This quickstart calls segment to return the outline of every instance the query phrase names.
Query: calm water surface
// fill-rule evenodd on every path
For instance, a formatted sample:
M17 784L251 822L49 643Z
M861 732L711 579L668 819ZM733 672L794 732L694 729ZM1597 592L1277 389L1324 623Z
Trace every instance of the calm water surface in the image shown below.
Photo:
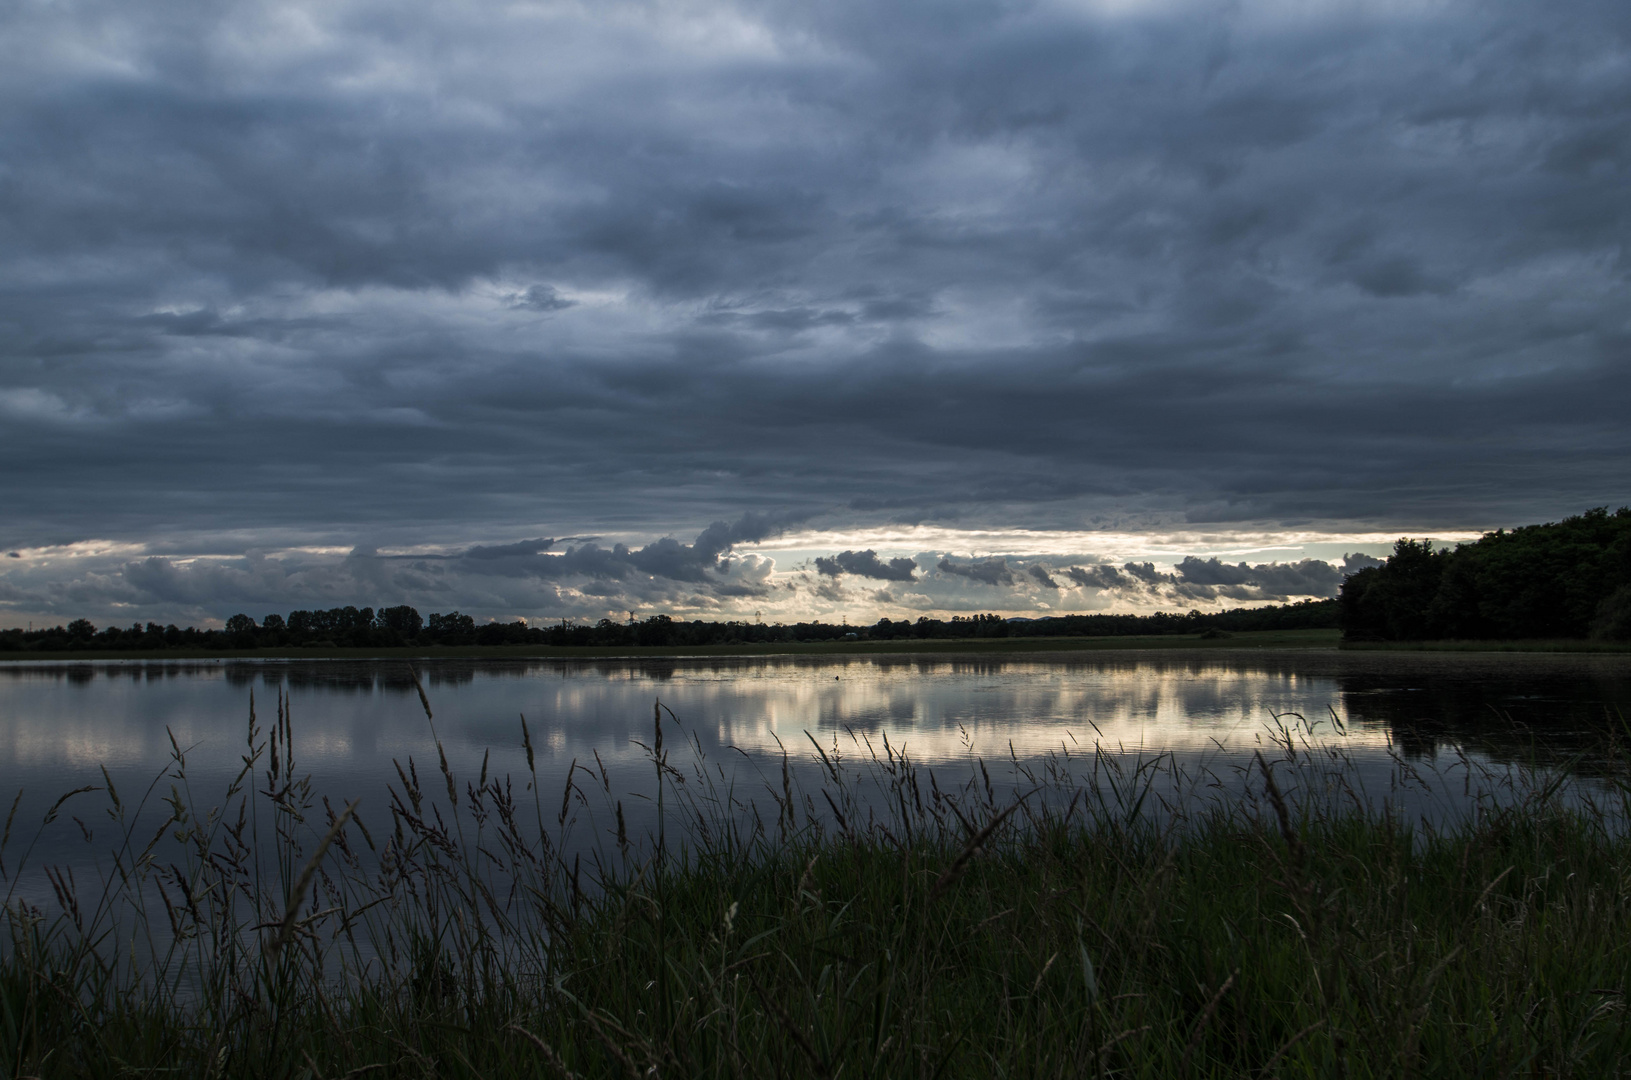
M651 771L640 743L652 740L654 702L660 700L678 718L667 738L690 735L717 776L750 791L779 768L782 746L798 764L814 757L812 741L847 754L884 737L924 765L954 774L974 761L1033 761L1049 754L1165 754L1226 775L1250 759L1278 714L1345 721L1342 751L1361 766L1386 767L1395 755L1429 763L1463 752L1485 761L1564 761L1588 773L1604 732L1631 712L1631 656L1386 654L1313 651L1233 653L1213 651L977 657L810 657L572 661L428 661L419 666L448 762L460 783L475 779L486 757L490 773L526 779L520 717L533 732L540 788L559 793L572 762L603 767L613 789L637 794ZM440 786L435 741L405 662L303 661L0 665L0 796L23 792L18 822L37 822L60 793L109 777L130 802L174 765L172 741L185 754L186 782L204 804L240 771L253 699L263 731L283 694L292 709L296 766L336 800L362 797L365 818L385 819L386 785L409 760ZM105 795L95 792L69 801L48 847L106 826ZM1336 737L1328 721L1315 738Z

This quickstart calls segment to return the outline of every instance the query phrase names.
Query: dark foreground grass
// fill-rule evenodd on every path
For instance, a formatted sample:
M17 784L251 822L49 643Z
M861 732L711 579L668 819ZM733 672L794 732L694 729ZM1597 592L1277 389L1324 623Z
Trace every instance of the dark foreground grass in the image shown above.
M57 912L10 902L11 943L0 969L0 1067L11 1075L51 1077L1020 1076L1607 1076L1631 1072L1631 1030L1623 1011L1631 967L1631 844L1625 840L1623 791L1570 800L1558 777L1518 770L1458 825L1431 830L1370 810L1294 736L1254 762L1243 794L1163 803L1165 758L1131 762L1103 752L1013 769L1019 797L1004 797L983 766L955 792L890 746L853 764L817 750L822 787L801 791L795 769L770 778L753 806L711 762L670 760L659 721L650 750L662 823L649 844L630 843L609 777L589 770L548 805L527 783L402 771L389 824L365 835L358 819L319 801L290 768L291 726L284 711L265 739L253 730L247 770L218 814L192 810L179 751L167 822L149 846L133 829L103 896L86 898L59 876ZM604 848L571 856L573 818L604 802ZM1469 790L1490 777L1463 760Z

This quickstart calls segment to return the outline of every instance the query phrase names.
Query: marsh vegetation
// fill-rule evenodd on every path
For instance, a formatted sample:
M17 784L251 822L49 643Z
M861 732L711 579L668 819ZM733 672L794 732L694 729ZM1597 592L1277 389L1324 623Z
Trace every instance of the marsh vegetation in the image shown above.
M1327 722L1283 715L1264 730L1263 747L1223 778L1190 772L1173 757L1089 745L1038 759L973 760L957 782L867 732L788 749L781 768L758 774L712 758L659 704L644 746L648 804L637 807L597 759L574 763L562 791L541 790L533 734L522 721L525 773L456 775L437 741L437 761L401 761L385 808L326 799L299 770L297 724L281 697L267 723L250 714L242 770L226 790L194 791L183 747L148 793L117 791L109 779L69 793L48 813L117 832L98 882L31 862L29 822L6 821L7 947L0 965L0 1064L12 1076L494 1077L575 1076L1607 1076L1631 1065L1624 999L1631 978L1631 849L1624 744L1611 733L1588 783L1564 768L1489 765L1460 753L1432 772L1397 754L1385 790L1364 787ZM1432 824L1400 813L1403 793L1429 789L1461 810ZM44 876L51 898L31 902L26 884Z

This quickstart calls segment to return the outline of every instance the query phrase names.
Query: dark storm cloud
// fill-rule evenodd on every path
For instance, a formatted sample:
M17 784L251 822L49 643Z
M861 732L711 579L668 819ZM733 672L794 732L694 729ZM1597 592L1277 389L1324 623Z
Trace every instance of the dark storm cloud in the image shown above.
M1178 560L1172 572L1161 571L1152 562L1128 563L1119 568L1103 564L1086 567L1072 566L1062 571L1074 586L1105 592L1154 597L1177 603L1193 601L1283 602L1297 597L1335 597L1346 575L1381 561L1361 554L1348 554L1340 566L1322 560L1304 559L1293 563L1231 564L1214 557L1203 559L1191 556Z
M863 551L846 550L830 557L817 557L813 563L820 574L836 577L845 573L879 580L909 582L916 581L916 564L914 560L904 557L893 558L886 562L880 560L875 551L870 549Z
M1050 527L1180 521L1356 531L1513 525L1631 500L1628 244L1631 240L1631 7L1620 3L1268 4L830 3L453 7L340 1L296 16L265 3L160 3L10 6L0 21L0 500L0 547L21 549L102 537L245 560L234 572L135 570L152 595L272 595L247 550L292 543L364 551L386 539L469 550L461 560L353 558L348 574L420 574L424 581L657 582L704 587L752 527L626 546L572 540L526 550L485 539L585 531L656 537L775 508L816 520ZM1226 582L1092 566L1044 574L1270 595L1317 583L1314 569ZM949 561L940 574L1009 585L1015 572Z
M1152 562L1136 563L1130 562L1125 564L1121 571L1131 579L1150 585L1164 583L1169 583L1175 580L1175 576L1158 571Z
M1344 554L1344 561L1341 571L1345 577L1366 568L1383 565L1384 560L1359 553Z
M1016 583L1015 577L1003 557L992 557L964 562L958 562L948 558L941 559L936 566L941 573L964 578L987 586L1008 586Z
M1115 567L1107 565L1095 565L1086 568L1071 566L1063 572L1076 586L1098 590L1117 590L1136 587L1136 580Z
M551 549L557 542L552 539L536 539L501 545L484 546L480 545L473 546L464 553L465 558L477 560L504 560L534 556Z
M1052 577L1044 566L1038 564L1028 567L1026 572L1032 580L1046 588L1056 590L1060 588L1058 582Z
M1343 579L1343 571L1324 561L1309 559L1289 564L1261 564L1249 567L1246 563L1226 564L1215 557L1205 560L1187 556L1176 564L1176 572L1187 583L1205 586L1251 586L1261 590L1266 595L1280 597L1297 595L1320 596L1334 596Z
M701 532L689 546L668 536L636 549L620 543L607 548L591 541L572 546L558 554L551 553L555 540L533 540L504 545L470 547L461 560L475 564L467 568L471 572L502 576L562 579L574 576L622 581L643 575L653 579L726 587L717 580L717 572L731 569L724 558L737 544L763 540L799 520L799 516L750 513L731 523L717 521ZM739 590L725 595L749 595Z
M538 312L556 312L573 306L576 302L561 296L553 286L542 284L531 285L525 292L513 296L511 302L514 306Z

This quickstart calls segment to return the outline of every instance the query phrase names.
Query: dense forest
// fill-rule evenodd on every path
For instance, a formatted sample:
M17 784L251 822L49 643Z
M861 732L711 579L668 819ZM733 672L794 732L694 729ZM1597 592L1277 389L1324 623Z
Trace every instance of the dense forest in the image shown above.
M879 620L870 626L805 621L794 624L680 621L663 614L628 622L529 624L523 621L478 623L469 615L432 613L426 621L413 607L348 607L267 615L258 622L243 613L232 616L220 631L151 624L100 628L83 619L43 630L0 630L0 651L126 651L374 648L453 646L568 646L591 647L668 646L684 647L756 643L1017 637L1165 635L1278 629L1333 628L1338 624L1335 599L1276 606L1203 613L1136 615L1070 615L1024 620L985 614L945 619Z
M1624 507L1610 514L1604 507L1558 522L1498 531L1453 549L1436 549L1430 541L1400 539L1385 564L1348 576L1338 596L1345 639L1355 641L1479 639L1631 639L1631 511Z

